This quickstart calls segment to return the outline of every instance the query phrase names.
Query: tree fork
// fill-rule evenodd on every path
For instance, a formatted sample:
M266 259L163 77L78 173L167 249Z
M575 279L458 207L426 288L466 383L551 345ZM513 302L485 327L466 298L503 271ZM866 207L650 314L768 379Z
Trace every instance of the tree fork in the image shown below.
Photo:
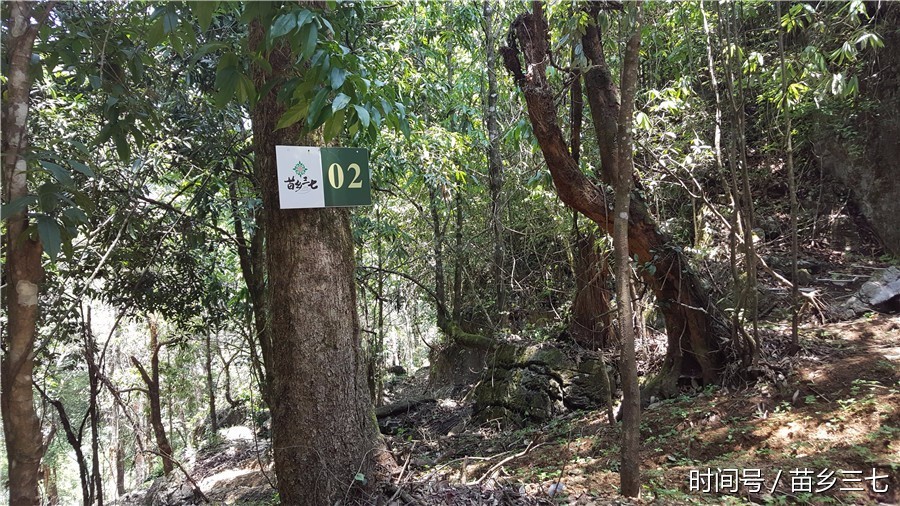
M733 359L728 343L729 329L718 308L711 303L697 275L691 268L681 250L660 231L642 200L636 194L631 200L629 210L629 250L645 268L638 269L642 279L653 290L665 319L668 338L668 349L662 372L644 387L644 399L653 393L674 394L678 377L685 375L698 376L708 383L716 381L723 371L725 364ZM612 208L613 199L603 187L590 180L581 170L571 155L558 122L555 95L547 79L546 72L549 50L549 26L539 10L536 14L521 14L511 25L507 46L501 49L504 63L525 96L530 121L561 200L596 223L609 234L614 228ZM598 74L584 77L590 104L600 106L591 112L605 123L610 112L618 116L618 107L612 108L614 102L599 100L597 95L602 93L609 97L618 95L597 68ZM604 159L601 151L603 165L611 164L618 158L609 152ZM585 48L600 39L597 31L595 40L586 34ZM606 132L598 123L595 118L595 130ZM605 132L598 142L608 137ZM614 148L615 143L605 143Z

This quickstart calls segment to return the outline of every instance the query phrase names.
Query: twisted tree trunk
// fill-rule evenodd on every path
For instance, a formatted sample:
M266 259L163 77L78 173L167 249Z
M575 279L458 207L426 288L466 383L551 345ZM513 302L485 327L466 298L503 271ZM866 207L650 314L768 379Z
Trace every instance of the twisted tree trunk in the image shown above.
M665 320L668 339L667 354L661 374L645 387L644 396L654 393L671 394L675 392L676 380L683 375L696 376L707 382L715 382L733 356L725 344L729 335L728 324L717 307L711 303L700 279L690 266L681 249L663 234L651 216L645 203L636 193L629 202L628 243L630 254L638 259L638 271L642 279L653 291ZM603 184L593 182L580 169L568 147L559 124L555 93L548 80L546 71L549 60L549 27L541 11L519 15L511 26L507 47L502 48L504 63L521 89L526 101L531 124L561 200L593 221L608 233L614 232L613 197ZM584 34L583 47L593 65L585 72L584 80L601 154L602 178L609 184L616 184L619 160L617 135L620 115L617 88L603 58L599 28L594 23ZM592 14L597 15L597 7L592 7Z

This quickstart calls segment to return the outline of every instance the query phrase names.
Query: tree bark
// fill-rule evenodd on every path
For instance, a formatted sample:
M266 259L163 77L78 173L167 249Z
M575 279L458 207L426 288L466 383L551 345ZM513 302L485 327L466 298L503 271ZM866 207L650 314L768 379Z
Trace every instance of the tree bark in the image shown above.
M642 199L636 195L630 199L628 242L631 255L637 255L640 275L653 291L666 322L668 348L662 371L644 390L645 397L652 393L675 394L676 380L683 375L696 376L709 383L718 378L730 356L721 338L728 335L728 325L715 305L711 303L699 278L689 265L680 248L661 232ZM558 112L546 73L549 48L549 27L542 15L522 14L511 25L510 46L502 48L504 63L520 87L526 100L530 121L560 198L563 202L595 222L608 233L613 233L613 200L603 186L592 181L582 172L570 153L557 120ZM617 94L602 60L594 53L593 65L585 74L585 82L601 153L603 178L614 184L618 157L614 141L618 131L618 101L610 102ZM585 53L591 57L588 46L599 48L599 29L592 25L585 34ZM617 126L611 132L607 130L613 122ZM520 57L524 57L526 75Z
M572 308L572 320L569 327L573 339L584 348L595 350L604 348L611 342L612 334L610 299L606 284L608 277L608 267L605 259L598 250L593 231L580 231L576 223L573 227L573 235L575 240L574 265L576 292Z
M444 232L441 223L438 206L438 192L434 182L428 184L429 202L433 241L433 253L434 275L435 279L434 286L434 294L436 301L437 323L437 327L443 331L451 326L450 314L447 309L447 299L446 295L443 250Z
M257 218L257 227L251 234L249 243L246 239L238 203L237 188L237 181L233 178L229 185L229 197L241 272L247 286L253 318L255 337L251 335L249 344L261 385L263 400L269 405L268 385L270 380L269 373L272 369L271 331L267 321L266 304L266 295L265 252L264 248L265 228L264 210L260 210L263 216ZM256 356L256 346L258 342L262 356L262 368L258 367L259 361ZM235 163L235 171L239 172L242 162L242 157L238 154ZM259 187L258 180L255 186Z
M76 461L79 471L79 477L82 493L82 502L84 506L90 506L93 502L92 498L91 487L92 484L86 458L85 458L82 446L82 433L74 427L63 404L60 400L52 398L35 383L35 386L45 401L55 409L66 436L67 441L75 453Z
M633 324L632 299L632 271L629 247L629 216L631 192L633 184L633 163L632 124L634 100L637 82L641 36L641 0L634 4L633 32L626 44L621 77L622 89L621 108L619 112L617 137L618 163L615 190L614 245L616 265L616 292L621 354L620 374L622 379L623 395L622 407L623 419L620 474L621 493L628 497L639 497L640 490L640 396L635 348L635 330Z
M99 403L100 383L100 365L95 358L95 341L92 333L91 312L92 307L88 306L84 328L84 352L88 371L89 387L89 398L88 413L91 429L91 452L92 458L90 495L93 503L99 506L103 506L104 500L103 496L102 479L100 468L100 407Z
M485 50L487 81L488 85L484 118L488 141L487 151L488 159L489 186L491 201L491 211L490 224L493 241L493 279L495 286L494 314L499 315L501 328L506 322L502 315L505 309L506 291L504 287L504 240L502 232L502 208L501 195L503 184L503 169L500 148L500 132L497 116L498 93L496 69L496 44L493 19L494 5L490 0L484 0L482 7L483 14L482 25L485 36Z
M461 188L458 183L454 189L455 226L454 235L455 236L453 261L454 261L452 302L452 323L458 326L461 325L462 305L463 273L463 267L465 260L462 249L463 247L463 236L464 218L462 192Z
M0 411L2 415L8 467L9 501L12 506L40 504L38 484L41 479L39 467L42 454L42 440L40 422L35 412L32 384L39 286L44 273L41 263L42 245L38 240L26 236L25 231L28 227L27 208L10 215L6 223L5 254L6 303L8 330L3 337L5 351L0 366ZM8 5L9 18L5 21L8 31L5 42L7 59L4 63L7 81L4 92L2 134L2 173L3 203L9 203L28 194L25 155L27 148L27 122L31 81L31 61L34 42L41 21L32 23L33 10L42 4L12 0ZM46 17L53 4L44 4L42 15Z
M159 369L159 352L163 345L171 344L172 341L158 342L158 327L155 321L149 320L151 362L151 370L149 374L136 358L132 356L131 361L138 370L147 388L147 394L150 410L150 421L162 460L164 473L167 477L174 469L174 463L172 459L173 450L167 436L161 412L161 403Z
M780 2L777 6L777 15L779 20L778 41L782 87L782 108L785 125L785 143L786 165L788 173L788 182L790 198L791 252L791 305L792 309L791 328L791 352L795 353L800 350L800 344L798 331L799 323L799 308L798 257L799 253L798 232L798 220L799 206L797 196L796 180L793 159L791 112L788 91L788 82L786 68L784 48L784 27L780 26L781 12Z
M207 387L210 431L214 437L218 432L215 398L215 384L212 367L213 362L212 353L212 345L211 332L207 330L205 338L205 353L206 385Z
M598 251L594 233L590 229L582 233L578 226L578 212L573 212L573 269L576 285L576 290L572 308L572 320L569 327L572 338L584 348L596 350L606 347L612 334L610 300L606 285L608 270L606 260ZM581 141L583 117L583 93L580 76L576 73L570 87L571 98L570 121L570 152L577 165L580 161Z
M271 70L253 64L252 71L256 89L270 89L251 110L256 177L260 185L265 214L269 315L272 340L272 365L270 389L274 456L280 499L283 504L310 505L334 504L342 500L354 484L358 473L371 480L378 451L378 431L365 378L365 363L360 340L360 328L356 305L355 265L349 211L341 208L280 210L279 205L275 145L313 144L313 137L301 135L301 123L278 130L276 125L286 106L277 99L280 85L265 87L268 80L280 81L299 70L288 45L281 43L266 53ZM256 20L251 23L249 44L252 51L259 51L265 36L264 27Z

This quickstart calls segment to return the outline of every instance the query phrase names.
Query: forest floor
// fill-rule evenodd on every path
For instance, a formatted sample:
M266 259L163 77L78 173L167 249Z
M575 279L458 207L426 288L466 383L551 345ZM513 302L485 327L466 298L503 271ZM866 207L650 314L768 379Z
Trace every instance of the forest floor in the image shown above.
M404 496L424 504L744 504L893 504L900 499L900 317L873 314L856 320L801 329L802 352L767 365L773 377L739 389L712 387L687 391L679 397L652 404L643 412L642 429L643 494L640 500L626 501L618 497L619 427L610 425L604 412L579 412L555 419L547 425L507 431L481 427L437 436L429 429L450 426L466 405L450 398L408 414L396 436L389 437L389 445L405 467L399 483ZM786 329L773 329L767 332L769 346Z
M642 498L628 501L618 496L619 424L610 425L605 411L575 411L544 424L514 430L471 422L470 388L458 388L403 414L379 420L390 429L384 439L402 470L372 500L372 504L399 505L702 504L898 504L900 495L900 315L868 313L857 319L833 323L808 323L800 328L801 352L787 355L790 328L776 321L760 325L762 351L758 379L739 386L686 387L681 396L651 403L642 413ZM269 444L247 427L226 428L218 445L201 450L190 458L190 471L203 492L216 504L274 504ZM116 504L198 504L198 500L180 474L155 485L148 491L134 493ZM427 390L427 370L394 379L389 401L421 397ZM840 300L853 289L821 292L830 301Z

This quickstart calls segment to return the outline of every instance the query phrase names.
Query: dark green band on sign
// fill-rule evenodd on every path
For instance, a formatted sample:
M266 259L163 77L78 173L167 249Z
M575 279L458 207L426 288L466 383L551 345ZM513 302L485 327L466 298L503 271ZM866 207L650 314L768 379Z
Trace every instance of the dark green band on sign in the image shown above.
M325 207L332 207L371 205L370 175L367 150L356 148L321 148L322 173Z

